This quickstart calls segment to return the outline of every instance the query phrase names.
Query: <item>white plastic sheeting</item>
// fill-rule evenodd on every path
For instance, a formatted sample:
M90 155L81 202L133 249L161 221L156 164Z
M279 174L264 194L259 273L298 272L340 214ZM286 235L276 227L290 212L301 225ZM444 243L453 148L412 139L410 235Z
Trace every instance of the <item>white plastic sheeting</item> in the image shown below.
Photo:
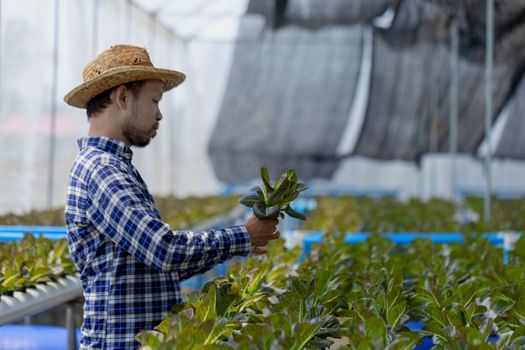
M97 1L71 1L57 0L59 5L58 81L56 102L56 136L51 206L64 205L67 179L71 165L78 151L76 140L87 133L88 125L85 111L68 106L61 100L67 92L82 81L81 73L85 65L99 52L113 44L128 43L146 47L155 66L178 69L186 73L188 78L184 84L164 96L160 106L164 115L158 137L146 149L135 149L134 162L153 193L163 195L171 194L184 195L216 192L219 186L208 163L206 152L207 141L226 77L232 45L206 41L184 42L174 34L172 29L165 26L140 7L127 0ZM50 173L48 169L51 134L51 102L53 59L53 42L55 0L1 0L1 46L0 77L1 81L0 116L0 213L10 211L20 212L35 208L45 208L48 204L47 192Z

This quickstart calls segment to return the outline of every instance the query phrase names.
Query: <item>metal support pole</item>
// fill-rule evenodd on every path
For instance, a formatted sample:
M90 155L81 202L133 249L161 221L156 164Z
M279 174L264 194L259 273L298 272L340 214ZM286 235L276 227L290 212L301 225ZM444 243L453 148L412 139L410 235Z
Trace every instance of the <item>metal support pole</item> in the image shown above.
M485 224L489 225L491 217L491 203L492 181L492 153L491 135L492 105L492 79L493 63L494 23L494 0L486 0L486 15L487 19L486 30L486 41L485 64L485 136L487 146L485 156L485 164L486 186L484 201L484 216Z
M76 323L75 316L74 303L67 303L66 306L66 318L67 338L68 350L76 350L77 346L76 331Z
M451 23L451 52L450 59L451 77L449 93L450 108L449 123L449 148L450 170L451 198L457 203L456 197L457 185L457 165L458 125L458 110L459 100L458 102L459 86L459 29L457 19Z
M48 169L48 184L47 205L50 210L53 206L54 180L55 156L56 128L57 105L56 100L57 100L58 60L59 35L60 9L60 0L55 0L54 9L55 14L54 19L54 41L52 69L52 82L51 95L50 128L50 135Z
M439 124L438 115L439 111L438 106L439 100L438 91L430 87L430 82L427 80L426 87L429 94L428 104L427 106L430 117L429 124L430 128L429 133L429 153L435 155L438 151L438 138ZM429 189L427 195L424 197L427 199L436 196L437 190L437 173L439 170L439 165L434 162L428 162L429 174L428 178L429 182ZM436 76L436 66L431 66L431 76Z

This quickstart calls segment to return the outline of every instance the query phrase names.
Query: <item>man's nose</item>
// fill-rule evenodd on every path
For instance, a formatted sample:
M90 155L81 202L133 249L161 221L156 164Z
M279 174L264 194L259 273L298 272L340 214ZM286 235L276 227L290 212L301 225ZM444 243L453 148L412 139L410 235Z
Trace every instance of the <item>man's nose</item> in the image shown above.
M162 113L160 111L160 110L157 112L156 119L160 121L163 117Z

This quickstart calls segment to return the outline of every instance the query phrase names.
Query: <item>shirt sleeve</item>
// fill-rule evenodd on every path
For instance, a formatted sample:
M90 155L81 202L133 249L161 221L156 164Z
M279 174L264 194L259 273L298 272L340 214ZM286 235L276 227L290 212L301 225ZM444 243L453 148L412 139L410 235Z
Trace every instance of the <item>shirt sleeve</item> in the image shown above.
M183 275L190 275L197 271L204 271L236 255L248 255L251 244L249 236L245 227L239 226L205 232L177 231L172 231L167 224L158 219L157 215L152 211L141 188L129 173L112 165L99 165L94 170L88 185L88 192L91 202L87 212L89 218L98 231L106 235L118 246L149 267L161 271L177 271Z

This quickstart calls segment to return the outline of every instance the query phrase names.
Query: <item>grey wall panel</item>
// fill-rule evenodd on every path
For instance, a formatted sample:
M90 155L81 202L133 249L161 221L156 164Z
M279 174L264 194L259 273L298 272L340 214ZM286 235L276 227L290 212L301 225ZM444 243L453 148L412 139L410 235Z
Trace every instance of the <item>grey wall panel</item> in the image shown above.
M379 159L393 159L416 160L424 153L431 151L444 152L448 151L449 124L449 97L448 93L450 77L449 50L445 45L433 45L422 43L405 49L393 48L380 36L375 36L371 87L366 118L355 150L356 154ZM484 118L483 65L460 59L459 78L460 85L459 100L458 152L469 153L475 152L483 137L484 129L483 122ZM497 64L494 68L494 117L503 106L511 88L512 77L515 71L514 64ZM436 149L431 149L432 132L437 140Z
M525 78L522 79L510 102L509 111L509 116L502 133L499 144L496 146L495 156L502 158L511 158L525 160Z
M281 1L277 0L250 0L248 4L247 13L263 15L271 26L296 25L312 29L340 24L352 24L369 22L374 18L383 14L389 7L393 7L398 0L287 0ZM282 14L277 10L278 2L281 4L286 3Z
M347 121L354 93L362 49L362 31L360 27L328 27L318 31L311 31L295 27L288 27L275 31L265 31L258 41L239 42L235 50L229 79L216 125L210 141L209 150L216 174L222 181L240 181L249 179L256 175L260 166L265 165L277 171L288 168L291 161L302 178L325 177L335 170L327 171L318 166L319 159L334 159L335 151ZM250 157L257 158L255 162L250 161Z

